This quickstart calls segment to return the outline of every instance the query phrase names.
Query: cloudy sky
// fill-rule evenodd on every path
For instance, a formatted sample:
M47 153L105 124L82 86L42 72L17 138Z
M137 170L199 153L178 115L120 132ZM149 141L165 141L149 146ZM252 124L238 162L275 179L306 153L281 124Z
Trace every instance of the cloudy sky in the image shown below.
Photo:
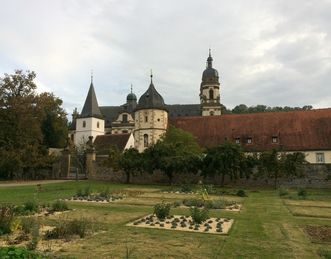
M0 17L0 74L11 73L16 69L31 70L36 72L39 91L51 91L63 99L65 108L69 114L75 106L81 109L87 94L90 80L90 70L94 70L94 83L99 105L119 105L124 103L131 84L138 97L145 91L149 84L150 69L153 69L155 86L168 104L181 103L199 103L199 86L210 46L214 60L214 67L219 71L222 88L221 100L229 109L242 102L248 105L265 104L271 106L281 105L300 106L311 104L316 108L331 107L331 0L204 0L94 0L56 0L52 1L38 0L5 0L1 2Z

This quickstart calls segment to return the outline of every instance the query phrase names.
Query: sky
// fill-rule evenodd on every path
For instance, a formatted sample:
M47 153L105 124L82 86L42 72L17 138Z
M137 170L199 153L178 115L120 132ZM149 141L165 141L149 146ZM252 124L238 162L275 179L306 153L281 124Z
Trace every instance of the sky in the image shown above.
M63 105L69 115L76 106L80 112L89 89L91 70L93 70L95 90L100 107L124 104L132 83L133 91L139 98L149 86L151 68L154 76L154 85L167 104L180 104L199 103L199 90L202 73L205 68L209 47L214 60L213 65L219 72L221 87L221 102L230 109L239 104L253 105L262 104L270 106L296 106L311 105L315 108L331 107L331 0L180 0L94 0L55 0L51 1L39 0L3 0L0 6L0 78L5 73L13 73L15 69L36 71L38 90L52 92L63 100Z

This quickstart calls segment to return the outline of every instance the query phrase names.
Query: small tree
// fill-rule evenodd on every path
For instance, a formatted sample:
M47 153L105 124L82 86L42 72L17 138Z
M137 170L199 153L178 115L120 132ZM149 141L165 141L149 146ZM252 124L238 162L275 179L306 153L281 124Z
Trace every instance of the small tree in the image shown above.
M144 155L145 159L145 169L151 172L154 170L160 170L166 174L169 179L169 183L172 184L174 175L176 173L185 173L190 172L195 173L198 171L202 153L200 148L192 134L177 128L170 126L166 134L154 145L145 150Z
M135 173L141 172L142 168L142 156L137 149L133 148L132 148L125 150L120 156L118 161L118 165L120 169L121 169L125 172L126 176L126 183L130 183L131 176Z
M285 176L289 179L291 179L303 177L303 166L306 162L305 158L305 154L301 152L293 152L295 153L290 153L286 154L283 158L282 165L282 169L284 173Z
M225 143L216 147L208 149L205 157L203 161L203 165L202 174L205 176L212 176L219 175L222 177L221 184L224 185L225 175L229 175L230 179L238 179L238 173L245 158L242 150L240 146L231 142L225 142Z

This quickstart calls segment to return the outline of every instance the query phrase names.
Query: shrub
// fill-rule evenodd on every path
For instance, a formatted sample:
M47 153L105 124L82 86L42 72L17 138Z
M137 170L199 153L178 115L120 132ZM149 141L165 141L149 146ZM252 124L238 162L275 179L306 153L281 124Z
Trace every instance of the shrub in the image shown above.
M21 258L38 259L47 258L36 252L27 250L26 248L20 247L11 246L9 247L0 247L0 258L6 258L17 259Z
M301 198L305 199L308 195L307 191L305 189L301 188L297 191L297 195Z
M61 200L56 200L51 206L51 210L54 211L64 211L68 210L68 206L66 202Z
M197 208L199 207L192 207L194 208L190 208L191 216L194 223L201 224L201 223L209 218L209 213L208 209L205 208L201 209Z
M164 219L168 216L169 216L171 205L169 203L165 203L164 202L157 204L154 207L154 213L157 217L159 219Z
M247 196L245 191L241 189L237 191L236 195L240 197L246 197Z
M287 189L285 188L281 188L283 187L279 188L279 196L285 196L289 195L289 193Z
M111 192L108 186L107 188L101 191L99 195L99 197L103 198L108 199L111 197Z
M91 190L90 186L86 186L82 194L84 196L90 196L91 194Z
M59 222L57 226L53 229L52 230L48 230L45 234L45 239L64 239L68 240L73 236L77 235L81 238L85 237L87 233L92 227L91 223L88 220L84 219L73 219L75 220L67 221L63 221Z
M39 224L37 220L33 217L22 217L21 220L22 231L26 234L28 234L32 233L33 228L35 228L35 226Z
M193 190L192 186L188 184L183 184L181 187L180 191L186 193L192 192Z
M184 205L190 207L194 206L197 207L203 207L204 205L204 201L201 199L184 199L183 202Z
M83 196L83 192L82 189L78 189L76 192L76 196L78 197L82 197Z
M34 200L28 200L30 201L26 201L23 205L24 210L27 212L31 213L35 213L39 211L39 207L36 201Z
M173 203L173 207L175 207L175 208L180 206L181 204L181 202L180 201L176 201L174 202Z
M232 205L236 202L227 202L224 200L209 200L211 201L206 201L204 205L205 208L210 209L223 209L230 205Z
M12 233L12 224L15 222L16 218L15 219L13 208L9 206L2 206L4 207L0 207L0 235Z
M31 234L32 238L30 242L27 244L27 248L30 250L34 250L36 249L40 238L39 237L39 222L37 221L35 221L31 228Z

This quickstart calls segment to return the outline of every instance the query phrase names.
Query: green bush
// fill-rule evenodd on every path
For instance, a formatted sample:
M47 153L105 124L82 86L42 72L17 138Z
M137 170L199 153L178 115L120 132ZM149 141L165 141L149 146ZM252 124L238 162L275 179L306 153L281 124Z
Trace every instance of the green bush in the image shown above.
M245 191L241 189L237 191L236 195L240 197L246 197L247 196Z
M28 200L30 201L26 201L23 205L24 210L27 212L31 213L35 213L39 211L39 207L36 201L34 200Z
M68 210L68 206L66 202L61 200L56 200L51 206L51 210L54 211L64 211Z
M204 205L204 201L201 199L184 199L183 201L183 205L190 207L203 207Z
M88 232L88 231L92 229L92 223L85 219L73 219L75 220L67 221L62 221L58 222L58 224L54 229L50 230L45 233L45 239L64 239L68 240L73 236L77 235L81 238L85 237Z
M169 216L171 205L172 204L161 202L163 203L156 204L154 207L154 213L157 217L159 219L164 219L168 216Z
M194 208L190 208L190 211L192 219L194 223L201 224L201 223L209 218L209 213L208 209L205 208L201 209L197 208L199 207L192 207Z
M92 192L90 186L86 186L82 194L84 195L82 196L90 196Z
M108 186L107 188L101 191L99 195L99 197L106 199L109 199L111 196L111 192Z
M34 228L38 225L39 225L38 220L37 222L36 218L32 217L22 217L21 220L22 231L26 234L28 234L32 233Z
M280 188L279 189L279 196L285 196L289 195L289 193L287 189L282 187Z
M173 202L173 207L175 208L180 206L181 204L181 202L180 201L177 201Z
M320 258L331 259L331 250L323 250L325 249L319 251L319 253L320 256L322 257Z
M308 195L307 191L305 189L301 188L297 191L298 198L299 197L305 199Z
M182 186L181 184L181 188L180 191L186 193L192 192L193 190L192 186L188 184L183 184Z
M21 259L25 258L30 259L39 259L48 258L36 252L27 250L26 248L20 247L11 246L9 247L0 247L0 258L9 259Z
M9 206L2 206L4 207L0 207L0 235L7 234L11 233L13 229L13 224L15 223L16 219L14 215L14 212L13 207Z

